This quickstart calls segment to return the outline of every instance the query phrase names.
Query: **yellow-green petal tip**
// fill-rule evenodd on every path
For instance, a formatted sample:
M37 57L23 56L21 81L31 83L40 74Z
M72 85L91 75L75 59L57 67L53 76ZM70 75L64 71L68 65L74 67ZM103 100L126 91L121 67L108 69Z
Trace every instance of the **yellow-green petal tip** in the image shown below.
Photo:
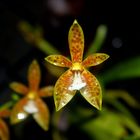
M78 24L77 20L75 19L73 23L74 24Z

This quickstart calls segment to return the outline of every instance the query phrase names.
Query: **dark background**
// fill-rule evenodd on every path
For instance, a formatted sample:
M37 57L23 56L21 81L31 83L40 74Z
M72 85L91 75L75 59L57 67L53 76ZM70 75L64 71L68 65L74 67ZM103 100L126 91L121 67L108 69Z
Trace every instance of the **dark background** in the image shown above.
M17 27L18 22L22 20L29 22L32 26L40 25L43 29L44 34L44 38L52 44L58 49L65 55L69 55L69 52L67 39L68 31L74 19L77 19L79 23L82 27L85 35L85 50L86 50L94 38L97 27L101 24L105 24L108 28L108 32L107 37L105 41L101 50L102 51L110 55L110 59L111 58L105 67L105 69L117 63L127 59L135 57L140 55L139 44L140 31L139 16L140 18L138 3L130 2L115 1L111 2L107 2L88 0L32 0L1 0L0 3L0 98L0 105L9 99L9 95L7 95L9 91L8 85L12 81L21 81L26 82L26 75L25 73L30 62L35 58L38 60L45 74L45 69L42 64L44 60L45 54L36 48L26 42ZM127 90L138 100L140 100L139 91L140 79L136 78L134 79L121 82L115 82L107 86L110 88L123 88ZM28 129L24 133L28 134L29 132L38 134L35 136L26 135L26 139L41 139L50 137L50 130L46 134L31 121ZM138 112L133 111L138 120ZM48 81L44 80L43 83L49 83ZM12 133L11 131L12 138L15 139ZM34 128L31 130L29 129Z

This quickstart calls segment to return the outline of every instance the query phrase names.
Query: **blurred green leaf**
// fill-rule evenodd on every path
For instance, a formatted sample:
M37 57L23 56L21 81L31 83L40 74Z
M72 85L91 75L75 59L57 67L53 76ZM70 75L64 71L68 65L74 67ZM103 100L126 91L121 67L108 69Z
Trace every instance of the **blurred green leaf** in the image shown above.
M124 140L140 140L140 137L133 135L131 136L129 136L123 139Z
M117 115L111 112L107 111L103 111L101 115L97 118L95 120L95 118L88 122L89 123L84 124L82 128L83 128L83 130L87 132L87 134L92 138L90 139L101 140L120 140L120 138L121 138L127 133L125 129L121 123L120 122L120 117Z
M43 38L43 33L41 28L37 26L38 27L32 27L28 22L22 21L18 24L19 29L21 32L25 40L29 43L36 46L39 49L47 55L54 54L60 54L60 53L56 48Z
M140 108L140 104L137 100L136 102L136 98L135 100L127 91L121 90L115 89L117 90L107 90L105 96L106 100L111 101L115 99L121 98L122 99L129 105L132 107L139 108Z
M126 79L131 78L135 78L140 77L140 57L136 57L131 59L118 63L120 64L117 64L102 74L100 75L100 79L106 84L113 81Z
M87 56L96 52L98 52L98 49L99 51L101 47L104 42L105 39L107 34L107 27L104 25L100 25L97 29L94 41L93 41L89 47L89 48L86 53L85 56Z
M134 133L137 136L140 131L140 129L136 122L128 117L124 115L117 112L113 112L106 109L104 109L101 113L99 117L95 119L95 118L86 123L82 126L82 129L87 132L87 134L92 138L90 139L99 140L119 140L125 137L126 136L128 136L128 129Z
M127 107L126 107L120 102L116 99L111 99L106 101L108 102L106 103L110 103L113 107L115 107L116 110L122 113L132 119L134 119L133 115L131 114Z
M0 111L3 110L10 108L13 104L13 101L10 101L0 106Z
M73 125L78 124L76 125L83 123L84 123L92 119L93 119L93 116L94 118L97 114L96 109L95 111L91 109L85 108L78 106L78 107L74 109L76 110L71 110L71 113L69 110L69 118L70 124L75 124Z
M15 102L19 100L20 98L16 93L12 93L11 96L12 99L9 101L0 106L0 110L3 110L11 108L15 103Z
M122 116L123 123L125 126L126 127L133 132L134 135L135 133L135 136L140 137L140 128L138 123L134 120L133 120L126 116Z

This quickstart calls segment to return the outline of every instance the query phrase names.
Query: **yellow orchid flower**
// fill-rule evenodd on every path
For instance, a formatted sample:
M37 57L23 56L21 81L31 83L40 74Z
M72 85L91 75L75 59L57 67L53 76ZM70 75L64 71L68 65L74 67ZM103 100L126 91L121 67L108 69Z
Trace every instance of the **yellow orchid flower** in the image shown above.
M83 61L82 62L83 57L84 45L84 35L82 29L76 20L75 20L72 25L69 31L68 39L71 57L71 61L67 58L65 56L59 55L50 55L44 59L46 60L46 61L57 66L64 67L68 67L69 69L63 74L60 77L57 81L54 88L54 99L57 112L59 110L67 104L74 96L77 90L78 90L87 101L97 109L101 109L102 101L102 93L100 85L98 81L94 75L89 72L86 68L97 65L108 59L109 55L102 53L97 53L90 55Z
M51 86L49 86L39 89L40 77L40 69L38 64L37 61L34 60L29 67L28 76L29 87L27 87L24 85L20 83L16 82L11 83L10 86L14 91L23 95L25 95L25 97L16 103L16 104L13 108L11 114L11 123L14 124L20 122L28 117L29 114L32 114L35 120L44 130L48 130L49 120L49 112L48 108L41 98L39 97L47 97L52 96L53 87Z
M2 118L4 118L9 117L10 113L10 111L8 110L1 110L0 113L0 140L9 140L9 130L7 126L7 125Z

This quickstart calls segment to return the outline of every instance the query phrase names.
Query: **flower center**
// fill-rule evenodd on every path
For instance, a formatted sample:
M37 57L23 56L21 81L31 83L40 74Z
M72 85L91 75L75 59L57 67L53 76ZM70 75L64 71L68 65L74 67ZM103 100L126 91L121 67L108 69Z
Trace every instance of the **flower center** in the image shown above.
M36 93L31 91L32 92L29 92L27 96L28 96L29 99L35 99L35 98L37 94Z
M83 69L83 65L82 67L81 63L75 62L77 63L73 63L72 68L72 70L78 70L82 71Z

